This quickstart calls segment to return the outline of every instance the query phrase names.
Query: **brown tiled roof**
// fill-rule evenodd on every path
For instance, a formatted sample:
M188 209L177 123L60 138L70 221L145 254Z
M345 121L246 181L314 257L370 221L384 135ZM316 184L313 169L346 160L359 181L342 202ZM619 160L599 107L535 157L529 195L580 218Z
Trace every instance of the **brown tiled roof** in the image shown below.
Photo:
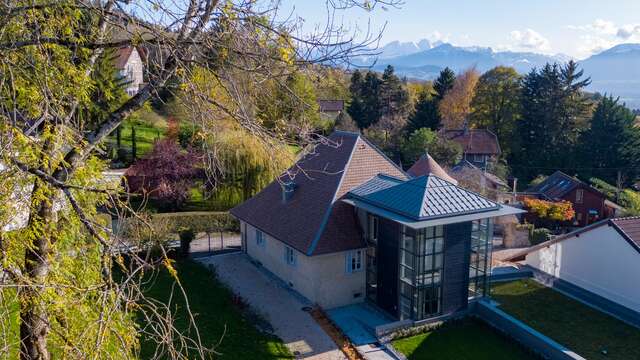
M501 152L497 136L492 132L486 129L459 129L453 130L444 130L442 133L446 139L458 142L462 147L464 152L468 154L476 154L499 155Z
M479 168L468 161L463 159L460 163L454 166L450 171L453 177L461 181L463 179L467 180L472 179L479 182L481 179L483 177L497 188L500 187L508 187L507 183L499 177L495 175L485 171Z
M342 100L318 100L317 102L319 106L319 111L322 112L339 112L344 110L344 101Z
M635 217L620 218L610 219L610 220L614 225L627 239L631 243L635 244L637 250L640 252L640 217L637 216Z
M456 185L458 184L458 181L449 175L429 154L424 154L413 165L407 172L409 174L414 177L424 176L426 175L433 174L443 179Z
M289 172L296 173L294 194L287 202L283 202L281 186L276 180L255 196L231 210L233 215L292 247L308 255L316 255L364 247L365 244L352 207L338 200L348 191L380 173L385 173L406 179L408 176L365 139L354 133L337 131L328 137L332 144L322 144L291 168ZM283 174L280 178L285 182L289 178Z
M116 52L115 67L118 69L124 69L127 63L127 62L133 51L134 47L128 46L130 47L125 47L119 48Z

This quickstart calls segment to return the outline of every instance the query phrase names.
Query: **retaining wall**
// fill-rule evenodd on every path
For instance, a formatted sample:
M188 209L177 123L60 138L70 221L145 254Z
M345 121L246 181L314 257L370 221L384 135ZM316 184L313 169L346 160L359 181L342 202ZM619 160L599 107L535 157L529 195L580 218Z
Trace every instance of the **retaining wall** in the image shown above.
M475 302L473 313L493 327L513 338L536 353L547 359L556 360L575 360L584 358L572 351L499 309L492 302L485 300Z

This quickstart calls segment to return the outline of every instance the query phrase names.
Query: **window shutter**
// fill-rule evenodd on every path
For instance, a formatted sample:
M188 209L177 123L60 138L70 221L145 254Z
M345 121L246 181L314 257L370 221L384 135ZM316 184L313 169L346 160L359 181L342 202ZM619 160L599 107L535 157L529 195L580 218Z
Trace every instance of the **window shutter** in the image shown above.
M352 272L351 270L352 252L348 251L345 256L345 271L346 273L350 273Z

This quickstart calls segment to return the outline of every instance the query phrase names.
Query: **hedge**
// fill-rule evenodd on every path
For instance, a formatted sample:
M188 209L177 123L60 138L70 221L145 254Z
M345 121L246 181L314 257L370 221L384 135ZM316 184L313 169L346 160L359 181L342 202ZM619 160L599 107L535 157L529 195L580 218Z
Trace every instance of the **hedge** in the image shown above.
M189 228L196 232L240 232L240 227L239 222L227 212L180 212L178 213L160 213L152 215L153 222L161 222L171 232L175 233L179 232L181 228Z
M549 230L545 228L534 228L536 229L531 229L529 233L529 237L531 244L532 245L536 245L546 241L550 239L549 238L550 230Z

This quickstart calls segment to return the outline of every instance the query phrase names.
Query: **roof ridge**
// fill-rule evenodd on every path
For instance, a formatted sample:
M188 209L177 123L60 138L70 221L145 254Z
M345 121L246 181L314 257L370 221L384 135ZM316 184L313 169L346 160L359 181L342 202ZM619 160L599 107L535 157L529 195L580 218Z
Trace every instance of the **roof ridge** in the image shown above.
M374 144L369 141L365 136L361 136L361 134L357 134L359 135L359 139L361 139L365 142L381 155L395 167L404 175L405 175L408 179L413 178L397 164L392 160L380 149Z
M636 215L634 216L619 217L611 218L609 219L613 221L624 220L633 220L640 219L640 215Z
M360 133L358 132L343 130L335 129L329 136L336 134L342 134L351 136L362 137Z
M322 235L327 224L334 205L336 201L337 194L340 188L345 177L350 164L354 153L357 148L358 141L361 137L359 133L357 134L344 131L336 130L330 136L337 133L343 133L352 135L355 134L357 138L353 142L352 148L348 158L341 172L340 179L337 185L333 191L332 199L329 203L328 207L326 210L321 223L312 241L307 250L306 256L311 256L313 253Z

